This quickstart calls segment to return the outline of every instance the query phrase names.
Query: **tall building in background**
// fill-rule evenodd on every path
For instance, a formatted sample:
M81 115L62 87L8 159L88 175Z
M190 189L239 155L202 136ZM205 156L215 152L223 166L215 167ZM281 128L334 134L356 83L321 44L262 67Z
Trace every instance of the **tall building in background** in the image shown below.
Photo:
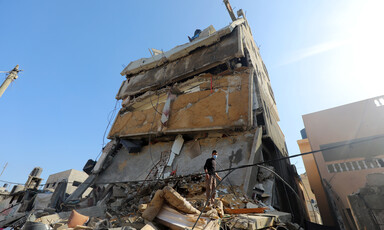
M322 224L322 221L317 203L316 198L310 186L307 174L305 173L304 173L300 175L301 183L301 187L305 201L307 211L311 222L319 224Z
M303 117L305 128L302 132L302 140L298 140L298 144L302 153L313 151L319 151L313 154L303 156L303 160L312 189L316 197L324 225L333 226L338 225L347 229L362 229L365 225L358 220L363 212L370 212L373 219L377 220L377 226L381 225L378 220L384 217L382 214L351 207L348 197L360 191L367 183L367 176L371 174L384 172L384 96L373 98L337 107L305 115Z

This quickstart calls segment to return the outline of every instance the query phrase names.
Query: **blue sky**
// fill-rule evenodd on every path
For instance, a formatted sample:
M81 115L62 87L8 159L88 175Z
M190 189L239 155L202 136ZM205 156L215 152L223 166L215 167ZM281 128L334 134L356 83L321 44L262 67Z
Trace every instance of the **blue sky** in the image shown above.
M48 175L72 168L81 170L88 159L96 157L101 150L104 131L108 123L108 116L115 105L115 96L123 79L120 73L129 62L150 55L148 48L167 50L188 41L187 36L191 36L197 27L201 29L213 25L217 30L229 24L231 20L221 0L169 1L99 1L93 0L73 1L12 1L0 0L0 71L10 70L18 63L23 70L0 99L0 171L7 161L8 165L0 179L23 183L34 166L43 167L42 178L47 179ZM326 0L320 1L282 1L252 0L246 1L232 0L231 3L235 11L241 8L245 11L255 39L261 50L261 55L268 69L281 119L280 125L285 135L290 154L300 153L295 140L301 139L299 131L303 128L301 115L383 94L383 82L382 56L384 52L382 23L384 19L382 12L384 8L381 1ZM301 173L305 170L300 159L291 159ZM6 75L0 74L0 81L4 79Z

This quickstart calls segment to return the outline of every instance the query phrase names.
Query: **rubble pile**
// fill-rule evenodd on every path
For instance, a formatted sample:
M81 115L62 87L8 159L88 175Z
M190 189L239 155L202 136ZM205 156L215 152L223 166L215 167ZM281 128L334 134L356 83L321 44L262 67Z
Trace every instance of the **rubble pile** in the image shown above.
M202 175L192 175L194 176L168 178L164 180L155 180L139 182L99 185L94 185L93 191L86 197L76 203L60 205L60 213L47 206L43 209L36 210L32 208L30 212L25 212L25 218L7 225L18 229L24 225L24 229L60 229L191 229L195 225L194 229L263 229L275 226L283 227L292 220L289 213L278 212L260 201L251 199L244 195L238 186L224 185L218 185L217 194L214 205L206 207L205 182ZM41 208L42 204L33 203Z

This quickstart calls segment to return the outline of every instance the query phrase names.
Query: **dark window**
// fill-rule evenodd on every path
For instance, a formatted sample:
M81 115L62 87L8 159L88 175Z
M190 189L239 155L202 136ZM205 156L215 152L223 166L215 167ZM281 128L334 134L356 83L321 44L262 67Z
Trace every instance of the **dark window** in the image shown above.
M332 166L334 165L327 165L328 169L328 170L330 173L334 173L335 171L334 167Z
M371 161L368 161L366 160L364 161L368 169L369 168L374 168Z
M335 168L336 168L336 172L341 172L341 168L340 168L339 164L334 164Z
M55 181L52 185L52 187L55 187L56 186L56 182Z
M359 170L359 169L358 165L356 161L352 162L352 164L355 170Z
M366 167L363 161L358 161L358 163L361 169L366 169Z
M382 159L378 159L378 161L382 168L383 166L384 168L384 161Z
M372 160L371 163L372 163L374 168L378 168L381 166L379 166L377 161L376 160Z
M77 181L73 181L72 185L76 187L77 187L82 183L78 181Z
M346 165L349 170L350 171L356 170L353 168L355 167L353 167L351 162L346 162Z
M340 163L340 165L343 171L348 171L346 167L345 163Z
M17 200L17 203L19 203L23 200L23 196L20 195Z

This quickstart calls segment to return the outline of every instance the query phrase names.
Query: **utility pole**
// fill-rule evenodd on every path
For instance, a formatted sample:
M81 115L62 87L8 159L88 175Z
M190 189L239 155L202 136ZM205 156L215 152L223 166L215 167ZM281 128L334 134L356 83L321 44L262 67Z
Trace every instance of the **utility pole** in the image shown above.
M18 72L22 71L23 70L19 70L19 65L15 65L17 66L12 70L11 71L7 71L8 75L4 82L3 83L0 87L0 97L2 96L4 92L10 84L13 81L18 78Z

